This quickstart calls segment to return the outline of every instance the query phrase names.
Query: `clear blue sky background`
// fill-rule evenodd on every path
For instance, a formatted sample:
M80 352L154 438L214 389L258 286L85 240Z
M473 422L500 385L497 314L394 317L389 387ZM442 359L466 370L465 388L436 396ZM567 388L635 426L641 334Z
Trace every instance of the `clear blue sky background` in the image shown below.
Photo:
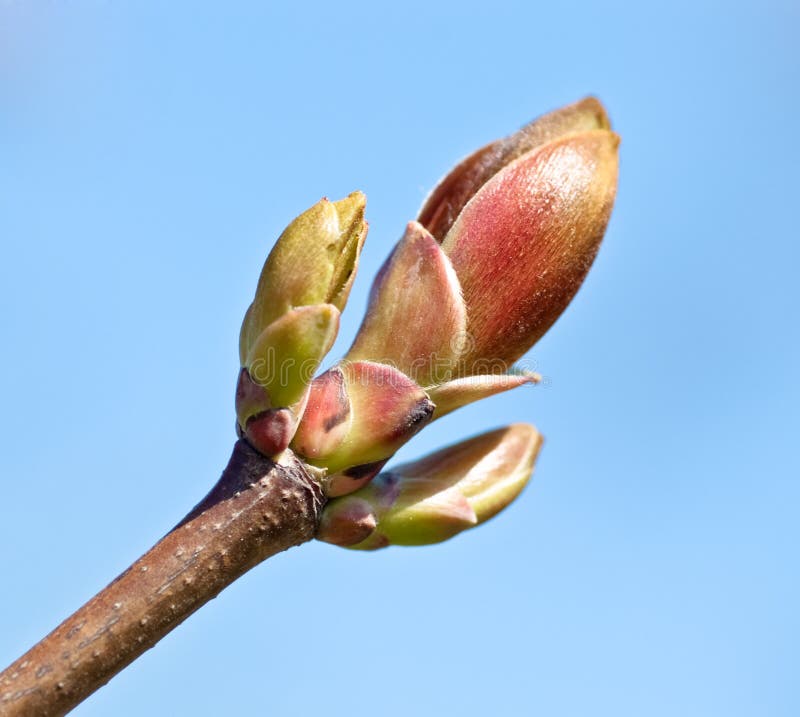
M267 3L0 2L0 397L0 663L8 663L90 596L169 528L213 483L232 446L237 333L263 259L285 223L321 196L340 197L358 187L368 194L371 231L336 353L345 348L358 326L371 276L432 184L459 157L544 111L594 92L604 100L623 139L618 203L596 266L571 308L529 356L549 381L460 411L428 429L402 452L404 458L512 420L534 422L548 438L533 481L520 500L498 520L440 546L356 554L317 543L296 549L250 572L77 710L76 715L529 715L616 717L796 716L800 712L799 413L798 261L798 5L792 2L636 3L335 3L276 8Z

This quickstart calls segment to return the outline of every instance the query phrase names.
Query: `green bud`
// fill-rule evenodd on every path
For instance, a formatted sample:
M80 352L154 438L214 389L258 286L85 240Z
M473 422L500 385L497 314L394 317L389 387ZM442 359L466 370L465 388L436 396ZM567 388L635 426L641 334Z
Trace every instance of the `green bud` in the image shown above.
M391 545L424 545L443 541L494 516L517 497L528 481L542 442L541 437L533 427L526 424L514 424L453 445L418 461L381 473L368 484L351 494L331 500L324 509L317 538L344 547L359 549L375 549Z
M269 256L260 275L255 297L245 316L240 337L240 359L243 365L253 343L269 324L296 307L330 303L340 311L344 308L355 276L359 254L367 232L367 225L364 220L365 198L361 192L355 192L345 199L334 202L323 199L298 217L285 229Z
M357 261L367 228L364 218L365 196L357 192L335 203L324 199L302 214L287 227L271 252L262 271L254 299L246 313L241 330L239 351L241 367L236 395L237 429L253 446L266 455L274 455L284 450L293 436L306 404L312 377L334 342L338 329L340 313L346 302L356 271Z

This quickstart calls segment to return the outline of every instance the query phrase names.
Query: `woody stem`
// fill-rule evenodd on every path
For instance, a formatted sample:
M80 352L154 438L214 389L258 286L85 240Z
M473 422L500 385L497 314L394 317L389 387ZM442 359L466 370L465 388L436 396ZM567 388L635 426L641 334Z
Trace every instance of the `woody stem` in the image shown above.
M245 572L272 555L314 538L324 500L320 487L294 455L279 465L261 455L241 439L236 443L228 465L212 490L179 524L132 565L0 675L0 715L4 717L53 716L67 713Z

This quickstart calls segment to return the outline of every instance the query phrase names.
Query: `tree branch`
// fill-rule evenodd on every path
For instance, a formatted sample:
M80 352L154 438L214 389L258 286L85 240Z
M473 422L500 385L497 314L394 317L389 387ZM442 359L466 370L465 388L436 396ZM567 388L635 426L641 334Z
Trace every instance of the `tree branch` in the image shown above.
M275 464L241 440L236 443L228 465L214 488L178 525L130 567L0 675L0 714L4 717L51 717L68 712L245 572L272 555L314 538L324 500L320 487L300 461L291 455L287 465Z

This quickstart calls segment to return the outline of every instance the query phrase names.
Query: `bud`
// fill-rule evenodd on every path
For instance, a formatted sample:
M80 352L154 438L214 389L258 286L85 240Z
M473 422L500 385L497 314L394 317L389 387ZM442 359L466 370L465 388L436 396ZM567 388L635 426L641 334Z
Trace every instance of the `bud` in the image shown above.
M443 541L494 516L516 498L527 483L542 442L538 431L526 424L516 424L475 437L444 449L416 462L405 464L377 476L373 481L356 492L329 502L324 510L317 537L323 541L358 549L374 549L392 545L424 545Z
M424 203L418 219L439 241L443 240L452 225L467 203L485 183L502 169L516 159L548 142L568 134L598 129L610 130L610 123L602 104L595 98L590 97L541 116L510 136L488 144L463 160L436 186Z
M449 260L431 234L417 222L411 222L402 238L376 277L370 295L368 310L347 359L351 361L369 360L391 365L413 379L419 385L426 386L450 379L461 352L466 332L466 313L458 280Z
M520 157L492 177L465 206L444 239L442 247L449 256L460 281L468 313L468 331L473 343L462 359L467 374L471 374L475 363L486 358L511 364L526 352L560 316L582 283L594 259L610 215L616 189L618 136L606 130L593 130L560 137Z
M252 343L271 322L296 307L320 304L331 304L341 311L346 303L356 272L358 259L367 231L364 215L366 200L362 192L355 192L345 199L334 202L323 199L295 219L284 231L268 257L260 275L255 296L243 323L240 341L240 359L244 365L246 355Z
M240 434L245 435L253 446L266 455L275 455L286 448L294 434L308 398L308 389L314 373L334 342L338 329L340 312L346 302L355 274L358 256L366 234L366 224L363 219L365 199L358 191L337 203L323 199L292 222L282 234L269 256L262 271L255 297L245 316L240 335L240 355L241 367L236 396L237 423Z
M389 366L377 363L346 361L326 372L312 382L308 400L303 417L292 442L292 449L314 466L326 468L329 474L336 474L354 466L360 466L387 459L430 420L434 407L425 392L406 375Z

